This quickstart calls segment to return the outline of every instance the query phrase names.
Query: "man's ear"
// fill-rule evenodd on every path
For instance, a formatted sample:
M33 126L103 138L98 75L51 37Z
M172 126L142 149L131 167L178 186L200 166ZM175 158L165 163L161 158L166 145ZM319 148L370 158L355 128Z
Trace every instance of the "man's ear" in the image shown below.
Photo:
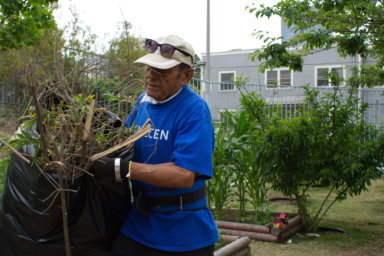
M185 84L189 82L192 78L194 73L194 69L193 68L189 68L184 71L183 79L183 83Z

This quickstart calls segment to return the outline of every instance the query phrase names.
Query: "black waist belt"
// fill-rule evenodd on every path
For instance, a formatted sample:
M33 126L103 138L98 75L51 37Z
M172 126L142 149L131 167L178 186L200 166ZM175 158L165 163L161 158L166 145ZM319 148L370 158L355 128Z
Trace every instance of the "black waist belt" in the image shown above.
M136 206L142 214L147 214L150 209L150 207L155 208L165 207L170 206L177 206L179 209L172 211L165 211L167 212L182 211L185 204L190 204L200 200L206 196L206 189L205 185L200 188L196 190L182 194L177 195L159 196L152 196L144 195L143 191L137 188L133 189L134 191L136 202ZM205 204L204 207L200 207L195 209L187 209L190 210L197 210L201 209L205 207ZM164 210L159 212L165 212Z

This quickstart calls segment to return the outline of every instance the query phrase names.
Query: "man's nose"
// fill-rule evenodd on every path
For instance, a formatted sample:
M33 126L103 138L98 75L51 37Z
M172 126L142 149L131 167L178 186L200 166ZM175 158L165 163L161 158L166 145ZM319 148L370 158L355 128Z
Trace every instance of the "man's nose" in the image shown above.
M161 75L161 73L154 69L149 69L148 71L147 69L146 75L146 79L150 80L159 79L159 78Z
M156 73L154 69L148 68L147 71L147 77L154 77L152 76L156 75Z

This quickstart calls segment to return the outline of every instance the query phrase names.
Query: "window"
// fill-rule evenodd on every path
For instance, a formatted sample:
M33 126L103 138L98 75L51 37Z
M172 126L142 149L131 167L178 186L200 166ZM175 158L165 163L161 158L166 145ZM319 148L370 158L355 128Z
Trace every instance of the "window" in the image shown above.
M291 84L291 71L289 70L280 70L280 85L290 86Z
M292 74L290 70L286 69L280 69L278 70L272 70L266 71L266 80L267 88L272 88L280 85L285 86L291 86L292 84Z
M278 84L278 71L267 71L267 85L269 86L273 85L273 86Z
M340 66L338 67L323 67L317 68L316 73L316 86L332 86L331 78L329 77L329 73L335 74L337 76L343 79L344 79L344 68Z
M274 104L268 105L266 110L269 115L275 115L286 118L292 118L300 116L303 109L306 109L307 105L306 104L298 103L290 103L284 104Z
M234 84L235 78L235 71L231 71L229 72L219 72L220 90L221 91L231 91L235 90Z
M328 86L329 82L329 80L327 76L328 68L321 68L317 69L317 81L316 85L319 86Z

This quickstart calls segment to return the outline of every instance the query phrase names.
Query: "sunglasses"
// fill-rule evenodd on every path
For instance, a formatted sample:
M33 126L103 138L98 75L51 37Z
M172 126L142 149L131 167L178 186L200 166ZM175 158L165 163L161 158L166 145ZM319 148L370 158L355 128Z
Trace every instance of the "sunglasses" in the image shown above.
M159 46L160 51L160 55L166 58L171 58L176 50L182 53L186 56L192 57L191 58L193 63L193 56L187 52L177 48L177 47L174 46L169 44L160 44L154 40L150 39L146 39L145 46L146 50L150 53L154 53L157 49Z

